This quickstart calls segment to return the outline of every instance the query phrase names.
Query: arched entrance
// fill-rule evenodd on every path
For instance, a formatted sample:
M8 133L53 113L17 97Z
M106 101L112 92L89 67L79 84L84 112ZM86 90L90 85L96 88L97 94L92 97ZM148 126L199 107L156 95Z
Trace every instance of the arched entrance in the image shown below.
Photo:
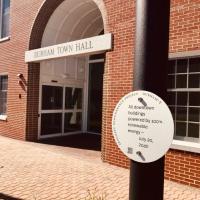
M37 102L38 118L37 123L38 127L34 126L38 133L37 139L43 138L81 133L90 133L101 134L102 105L103 85L103 79L105 54L97 54L95 53L65 57L42 61L38 64L29 63L29 84L31 79L37 76L37 81L39 93L31 100ZM48 47L54 45L96 36L103 33L105 21L98 5L104 5L97 0L98 4L92 0L66 0L56 4L53 11L52 7L47 15L50 19L42 19L46 22L38 22L42 18L42 14L48 6L46 1L40 11L35 23L42 23L46 26L42 31L40 25L36 30L36 25L34 25L30 41L30 49L39 48L39 42L41 47ZM31 128L27 124L27 139L32 140L36 137ZM36 85L29 87L29 100L36 89ZM37 114L33 107L29 104L27 111ZM28 122L32 122L31 115L27 114L27 118Z

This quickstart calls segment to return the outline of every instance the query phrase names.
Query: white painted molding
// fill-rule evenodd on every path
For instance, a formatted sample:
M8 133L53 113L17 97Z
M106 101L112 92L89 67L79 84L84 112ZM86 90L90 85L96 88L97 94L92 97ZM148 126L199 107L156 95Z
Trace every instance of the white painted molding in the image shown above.
M5 121L7 120L7 115L0 115L0 120Z
M200 143L189 142L187 141L173 140L173 142L170 148L172 149L186 151L196 153L200 153Z

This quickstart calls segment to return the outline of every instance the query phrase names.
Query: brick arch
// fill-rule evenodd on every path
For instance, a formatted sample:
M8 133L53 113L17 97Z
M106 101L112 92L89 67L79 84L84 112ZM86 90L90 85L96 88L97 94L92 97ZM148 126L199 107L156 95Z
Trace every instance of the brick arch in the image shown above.
M51 16L55 10L64 0L58 0L54 1L44 1L40 9L39 10L37 15L34 21L34 23L32 27L29 43L29 50L36 49L41 47L41 42L44 31L48 21Z
M29 42L29 50L36 49L41 47L42 36L43 36L44 31L49 19L58 6L63 2L68 0L63 0L49 1L45 0L42 5L38 12L38 13L34 21L31 32ZM92 0L97 6L99 9L102 15L104 26L104 31L107 32L107 14L104 2L102 1L104 0Z
M31 141L37 141L38 137L38 121L39 99L39 90L40 68L40 64L38 63L29 63L28 66L27 90L27 104L26 111L27 109L26 116L26 140ZM28 49L30 50L39 48L41 47L41 43L45 28L47 24L49 19L58 6L63 2L68 0L59 0L53 1L45 0L41 6L34 21L31 31L29 39L29 45ZM102 15L104 26L104 30L106 33L108 29L107 26L107 14L104 2L103 0L92 0L97 6L99 9Z

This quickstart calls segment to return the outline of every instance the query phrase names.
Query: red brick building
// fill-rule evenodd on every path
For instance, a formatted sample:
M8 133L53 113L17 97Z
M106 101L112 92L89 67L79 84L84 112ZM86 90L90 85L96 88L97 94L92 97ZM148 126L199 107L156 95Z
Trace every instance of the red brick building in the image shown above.
M116 145L112 135L111 123L113 110L120 98L132 90L134 55L135 13L135 0L61 0L53 1L47 0L0 0L0 134L17 139L32 141L36 141L43 138L84 133L102 133L102 160L123 167L129 167L129 161L121 152ZM200 187L200 129L200 4L200 0L172 0L171 5L170 32L170 44L168 82L169 106L174 117L175 125L174 141L166 157L165 177L169 179L193 186ZM25 51L35 50L30 57L25 57ZM103 49L98 49L98 44L105 45L109 45ZM90 40L81 40L85 38L94 38ZM107 44L112 38L112 45ZM58 50L57 55L53 46ZM97 43L97 48L92 42Z

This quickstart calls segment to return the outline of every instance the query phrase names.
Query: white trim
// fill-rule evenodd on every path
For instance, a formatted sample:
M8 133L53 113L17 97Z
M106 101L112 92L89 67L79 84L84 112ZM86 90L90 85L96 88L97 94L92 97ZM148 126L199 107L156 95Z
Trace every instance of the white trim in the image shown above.
M10 39L10 36L8 36L2 37L3 33L2 27L3 21L3 8L4 4L3 6L3 0L0 0L0 42L2 42L6 41ZM8 25L10 29L10 2L9 3L9 18ZM8 35L9 33L10 35L10 30L9 31Z
M169 59L182 58L189 58L196 57L200 57L200 50L196 50L192 51L187 51L183 52L169 53Z
M89 132L91 131L88 132L87 130L87 134L96 135L101 135L101 133Z
M107 50L111 50L112 48L112 33L102 35L88 38L60 44L28 51L25 52L25 61L26 63L31 62L35 62L57 58L79 55L86 55L90 53L98 53L103 52Z
M8 77L8 72L2 72L1 74L0 72L0 76L2 76L7 75Z
M85 134L83 132L79 131L80 132L76 131L78 132L71 132L62 134L58 134L44 135L39 137L38 139L40 140L50 138L62 137L72 135Z
M0 115L0 120L5 121L7 120L7 115Z
M84 93L85 91L84 96L84 116L83 131L86 132L87 132L88 116L88 102L89 86L89 58L88 56L86 61L85 68L85 81L84 86L85 88Z
M1 38L0 39L0 43L5 41L10 40L10 36L5 37Z
M195 153L200 153L200 143L189 142L187 141L173 140L172 144L170 148L173 149L177 150L181 150Z
M63 112L62 109L57 109L59 110L41 110L41 114L48 114L61 113Z
M90 85L89 81L90 65L90 64L97 63L103 63L104 65L101 67L104 67L105 70L105 58L99 59L90 60L88 57L88 59L86 71L87 75L86 73L86 81L87 87L86 85L87 93L86 91L87 95L86 97L87 101L86 99L85 109L85 113L86 119L85 124L86 122L85 128L86 126L86 132L91 134L100 135L101 135L101 133L97 133L88 131L88 109L89 103L88 105L89 93L89 83ZM103 107L102 110L103 112Z
M105 61L105 59L96 59L92 60L89 60L88 62L89 64L94 63L100 63Z
M3 0L0 0L0 39L2 36L2 30L3 16Z
M179 89L176 88L174 89L167 89L167 91L176 92L199 92L200 90L200 88L177 88Z
M57 134L53 134L45 135L40 135L38 139L44 139L48 138L59 137L63 135L60 133Z

